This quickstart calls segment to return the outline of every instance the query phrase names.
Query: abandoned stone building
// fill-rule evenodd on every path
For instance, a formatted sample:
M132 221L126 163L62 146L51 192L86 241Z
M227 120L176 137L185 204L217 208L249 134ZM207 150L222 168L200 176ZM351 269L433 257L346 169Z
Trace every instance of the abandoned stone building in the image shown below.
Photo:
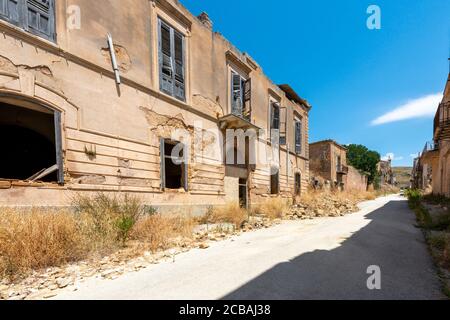
M347 148L339 144L333 140L325 140L310 144L310 176L315 187L320 187L338 190L358 190L365 191L367 188L367 176L361 173L353 167L347 164Z
M377 170L380 178L380 182L383 186L383 184L388 185L394 185L395 183L395 175L392 168L392 159L389 159L385 160L381 160L377 165Z
M438 107L436 113L434 120L433 135L433 141L427 142L420 156L414 161L413 176L413 187L423 189L438 195L444 195L450 198L450 73L445 87L442 101Z
M288 85L275 85L265 76L261 67L247 54L240 52L221 35L212 30L212 22L205 13L195 17L176 0L137 0L127 2L127 10L123 10L123 1L57 0L0 0L0 123L2 155L0 162L0 205L47 206L67 206L75 193L106 192L110 193L127 192L138 194L145 203L167 208L188 206L197 211L231 201L240 201L244 205L257 203L269 197L283 196L291 198L306 191L309 179L308 114L311 106ZM245 136L244 163L227 163L224 155L210 157L203 152L211 144L221 151L237 144L234 136L224 142L214 132L224 133L228 129L254 130L259 133L256 139ZM255 149L263 155L274 149L272 160L264 162L252 161L250 151ZM174 162L173 151L182 143L179 160ZM178 129L189 134L176 140L173 135Z

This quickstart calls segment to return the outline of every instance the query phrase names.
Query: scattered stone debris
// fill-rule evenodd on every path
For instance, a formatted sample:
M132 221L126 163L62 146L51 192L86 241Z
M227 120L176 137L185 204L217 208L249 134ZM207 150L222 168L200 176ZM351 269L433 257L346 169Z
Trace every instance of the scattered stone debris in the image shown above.
M221 241L244 232L267 228L282 222L281 219L272 220L262 216L253 216L241 226L240 232L231 224L202 225L195 228L193 238L174 239L174 247L168 250L154 253L140 249L138 244L130 244L128 248L123 249L98 261L92 260L80 262L62 267L56 267L38 271L33 271L27 278L17 282L10 282L6 279L0 279L0 300L48 299L57 295L59 289L78 290L77 285L88 278L95 277L105 279L116 279L125 273L138 271L164 261L175 261L175 256L193 248L208 249L213 242ZM338 198L329 193L312 199L306 204L299 204L293 205L285 216L285 220L300 220L313 219L317 217L335 217L358 211L357 201Z
M324 194L320 197L315 198L307 204L297 204L291 207L290 211L287 215L287 219L294 220L303 220L312 219L316 217L336 217L341 216L358 211L357 202L351 200L338 198L331 194Z

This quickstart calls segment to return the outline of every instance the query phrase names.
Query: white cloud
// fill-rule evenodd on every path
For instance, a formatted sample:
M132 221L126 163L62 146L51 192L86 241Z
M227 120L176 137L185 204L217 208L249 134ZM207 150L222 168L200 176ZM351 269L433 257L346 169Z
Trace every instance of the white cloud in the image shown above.
M409 119L415 118L432 117L435 115L438 106L442 99L443 95L440 93L436 93L408 101L408 102L395 108L391 111L375 119L370 123L373 125L377 125Z
M419 153L414 153L416 154L410 154L410 157L415 159L416 158L419 156Z
M395 161L400 161L404 159L402 156L395 157L395 154L391 152L392 153L387 153L385 156L381 157L381 160L386 161L390 160Z

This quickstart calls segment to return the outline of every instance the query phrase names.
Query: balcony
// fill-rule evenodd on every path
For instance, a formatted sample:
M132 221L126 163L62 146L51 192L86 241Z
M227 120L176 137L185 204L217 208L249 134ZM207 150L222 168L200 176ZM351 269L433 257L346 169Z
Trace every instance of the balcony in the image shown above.
M430 141L426 143L423 150L423 154L428 153L426 152L431 152L439 150L439 142Z
M434 121L434 141L446 140L450 140L450 101L443 103L441 103L436 113Z
M338 165L337 164L336 169L337 174L342 174L347 175L349 170L348 166L342 165Z

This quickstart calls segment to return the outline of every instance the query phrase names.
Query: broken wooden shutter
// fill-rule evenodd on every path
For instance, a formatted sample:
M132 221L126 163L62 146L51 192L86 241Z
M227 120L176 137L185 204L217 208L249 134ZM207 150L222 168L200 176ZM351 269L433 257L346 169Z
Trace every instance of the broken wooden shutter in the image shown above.
M165 176L165 142L164 138L160 138L160 162L161 160L160 167L160 180L161 190L164 190L166 185Z
M8 0L0 0L0 16L4 18L8 18Z
M171 37L172 29L159 19L159 49L160 71L160 90L168 94L173 95L173 76L174 74L173 69Z
M241 116L242 114L242 88L241 77L239 74L232 72L232 91L231 95L232 103L232 114L238 115Z
M271 116L272 114L271 121L271 129L274 130L279 130L280 128L280 108L278 104L276 103L272 103L272 109Z
M60 112L56 111L54 113L55 138L56 160L58 173L57 171L58 184L64 184L64 166L62 145L61 114Z
M302 152L302 124L300 120L296 120L298 121L295 121L295 151L298 155L299 154Z
M165 23L161 20L159 20L159 53L160 75L160 90L183 101L185 100L185 40L183 35Z
M54 0L26 0L26 25L25 29L32 33L53 41L55 38L55 31L54 8Z
M286 140L287 132L287 108L285 107L280 107L279 110L280 110L279 129L280 141L280 145L286 145L287 139Z
M24 1L22 0L0 0L0 18L17 25L21 27L23 27L23 23L21 23L21 19L20 17L22 16L21 11L22 6L21 5L22 3L18 1Z
M179 33L175 31L174 34L174 64L175 68L174 79L174 96L182 100L185 100L185 77L184 54L184 37Z
M243 96L244 106L244 117L249 118L251 117L251 80L250 78L246 80L245 80L243 84L244 92Z

